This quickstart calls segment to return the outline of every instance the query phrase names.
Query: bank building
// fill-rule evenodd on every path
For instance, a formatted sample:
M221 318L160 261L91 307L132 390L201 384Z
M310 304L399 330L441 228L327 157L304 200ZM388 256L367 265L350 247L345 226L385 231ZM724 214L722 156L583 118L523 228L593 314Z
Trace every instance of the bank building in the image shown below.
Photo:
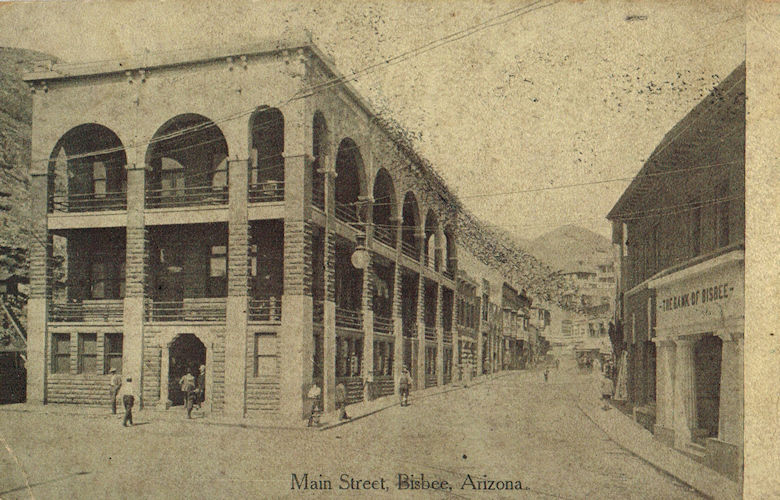
M508 283L502 272L477 255L489 253L475 237L467 242L458 203L437 174L367 104L309 39L290 39L229 50L179 51L120 61L48 66L25 76L33 92L31 191L35 241L31 248L30 298L28 305L28 403L108 404L109 371L113 368L137 381L142 406L164 408L182 403L177 381L184 373L205 365L207 411L238 416L266 415L289 421L303 418L305 392L314 383L322 386L326 411L334 408L334 386L344 382L350 403L370 397L394 394L403 365L410 367L414 389L447 383L517 365L525 342L522 321L531 302L520 283Z

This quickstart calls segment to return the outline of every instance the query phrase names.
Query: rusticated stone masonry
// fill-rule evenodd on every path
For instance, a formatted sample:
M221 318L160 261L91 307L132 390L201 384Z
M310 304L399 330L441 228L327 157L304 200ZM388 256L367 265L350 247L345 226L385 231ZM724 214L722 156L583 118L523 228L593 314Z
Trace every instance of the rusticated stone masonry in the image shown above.
M284 293L291 295L312 295L312 254L313 248L312 233L313 229L311 223L300 220L285 219L284 234Z
M336 233L330 229L326 238L325 259L325 271L326 293L325 301L335 302L335 283L336 279L335 272L336 248Z

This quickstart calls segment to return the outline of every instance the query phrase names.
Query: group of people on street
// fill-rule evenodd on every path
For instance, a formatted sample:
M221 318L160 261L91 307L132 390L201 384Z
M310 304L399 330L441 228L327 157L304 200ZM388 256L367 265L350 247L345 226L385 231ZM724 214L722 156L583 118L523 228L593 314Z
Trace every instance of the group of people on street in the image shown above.
M118 401L121 401L125 411L123 426L133 426L132 412L136 397L133 379L129 376L123 381L121 377L113 367L110 371L111 376L110 383L110 395L112 414L116 414ZM179 379L179 386L183 394L187 418L190 419L192 411L196 405L199 410L205 400L205 383L206 371L204 365L200 365L197 379L194 375L194 370L186 373Z

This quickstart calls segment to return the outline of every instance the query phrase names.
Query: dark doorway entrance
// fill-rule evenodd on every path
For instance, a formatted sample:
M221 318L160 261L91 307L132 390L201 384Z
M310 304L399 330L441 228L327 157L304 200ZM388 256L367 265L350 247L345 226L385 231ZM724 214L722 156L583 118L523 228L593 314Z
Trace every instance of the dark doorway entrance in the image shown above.
M694 352L695 360L695 381L697 426L698 430L695 434L695 438L712 437L718 437L720 383L721 373L721 362L722 340L717 336L707 335L695 344Z
M205 365L206 359L206 349L202 342L193 334L181 334L171 343L170 350L168 386L169 399L173 406L183 405L184 401L184 395L180 388L179 381L184 374L189 372L197 379L200 365Z

